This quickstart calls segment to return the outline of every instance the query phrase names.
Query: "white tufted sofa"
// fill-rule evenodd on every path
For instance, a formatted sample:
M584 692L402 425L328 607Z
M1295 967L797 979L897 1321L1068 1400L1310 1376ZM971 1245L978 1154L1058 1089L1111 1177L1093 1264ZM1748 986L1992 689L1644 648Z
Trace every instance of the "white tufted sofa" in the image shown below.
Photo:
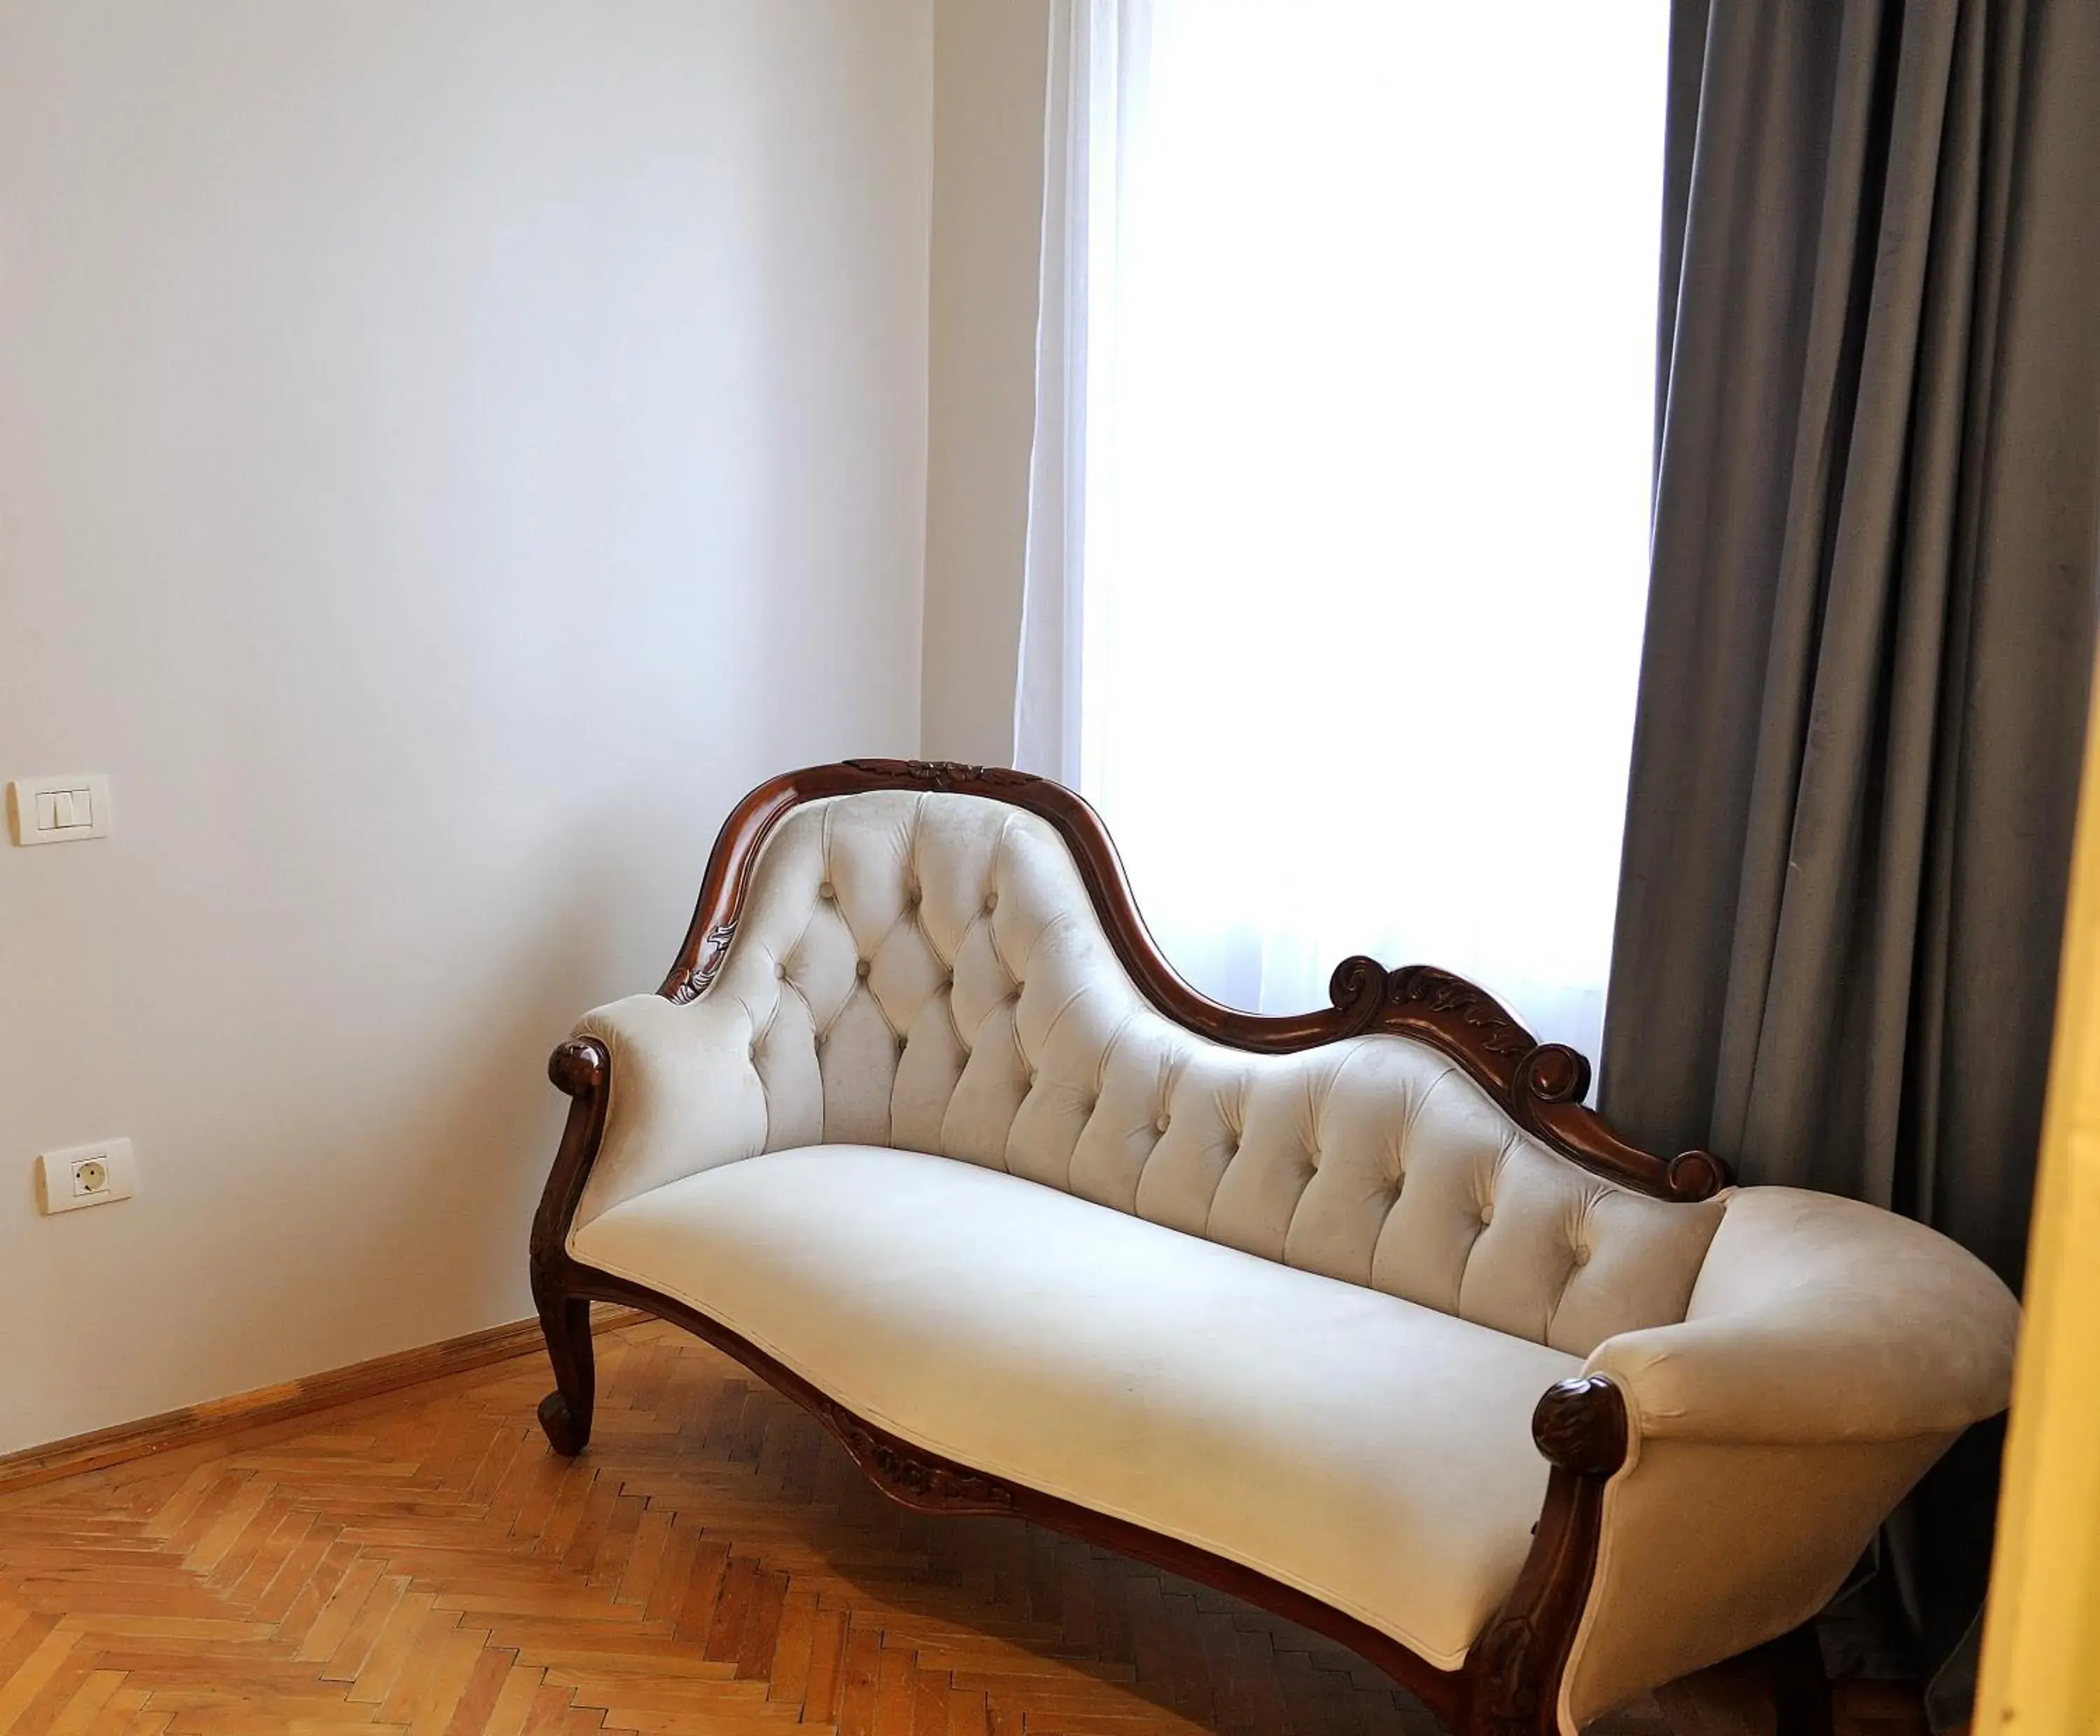
M1483 996L1396 1010L1400 974L1301 1022L1242 1019L1201 1001L1151 955L1092 815L1068 792L1009 773L871 762L794 775L755 793L723 835L687 952L665 990L588 1014L555 1069L577 1100L535 1237L534 1279L561 1388L542 1411L557 1446L579 1451L589 1429L589 1297L640 1302L708 1333L819 1411L886 1488L917 1504L1019 1512L1134 1548L1325 1627L1396 1671L1455 1728L1563 1731L1661 1681L1793 1630L1831 1595L1877 1525L1960 1430L2005 1404L2017 1308L1997 1279L1952 1243L1909 1221L1839 1199L1768 1187L1669 1198L1670 1170L1612 1142L1577 1102L1586 1068L1530 1040Z

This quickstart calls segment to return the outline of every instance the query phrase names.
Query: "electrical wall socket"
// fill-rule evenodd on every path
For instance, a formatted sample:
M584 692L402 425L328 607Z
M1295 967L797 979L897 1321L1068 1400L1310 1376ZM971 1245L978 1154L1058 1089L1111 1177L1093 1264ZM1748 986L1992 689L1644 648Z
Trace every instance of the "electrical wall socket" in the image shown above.
M39 1208L49 1215L131 1198L136 1191L136 1163L131 1140L118 1138L39 1154L35 1162Z

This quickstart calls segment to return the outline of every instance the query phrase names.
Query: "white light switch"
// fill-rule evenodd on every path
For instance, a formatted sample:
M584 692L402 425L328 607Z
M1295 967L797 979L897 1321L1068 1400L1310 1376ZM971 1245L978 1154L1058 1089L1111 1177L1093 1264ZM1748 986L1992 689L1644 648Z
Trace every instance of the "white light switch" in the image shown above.
M17 780L8 785L8 808L15 841L20 846L107 837L109 833L110 806L107 778L99 775Z

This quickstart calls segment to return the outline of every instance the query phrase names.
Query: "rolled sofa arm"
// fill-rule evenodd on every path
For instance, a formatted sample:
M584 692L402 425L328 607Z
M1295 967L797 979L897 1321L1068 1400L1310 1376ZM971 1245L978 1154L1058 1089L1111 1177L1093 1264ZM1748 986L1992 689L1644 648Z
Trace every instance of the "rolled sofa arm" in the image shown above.
M1836 1592L1881 1522L1965 1427L2000 1412L2007 1403L2019 1309L2002 1282L1962 1248L1925 1226L1857 1202L1785 1188L1749 1188L1732 1195L1682 1323L1625 1333L1598 1346L1583 1371L1617 1387L1628 1413L1627 1459L1605 1489L1595 1575L1561 1684L1560 1728L1570 1731L1633 1694L1778 1637L1812 1617Z
M1803 1445L1949 1435L2004 1408L2008 1400L2019 1308L2005 1286L1980 1261L1930 1228L1862 1203L1793 1189L1762 1186L1735 1192L1705 1258L1683 1323L1624 1333L1598 1346L1583 1372L1608 1376L1626 1395L1637 1438Z
M610 1208L651 1188L763 1151L768 1132L767 1101L753 1058L750 1013L738 999L707 996L682 1006L651 993L627 997L588 1013L576 1027L576 1036L594 1040L607 1054L608 1101L602 1140L569 1229L580 1227Z

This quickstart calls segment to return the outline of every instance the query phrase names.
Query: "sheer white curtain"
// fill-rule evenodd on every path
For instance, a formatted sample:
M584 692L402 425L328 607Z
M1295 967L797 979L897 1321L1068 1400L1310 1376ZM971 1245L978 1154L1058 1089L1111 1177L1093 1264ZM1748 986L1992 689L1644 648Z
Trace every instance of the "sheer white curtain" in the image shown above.
M1595 1053L1610 939L1648 550L1667 0L1504 0L1476 7L1424 0L1060 0L1054 27L1037 432L1016 762L1076 782L1118 836L1140 904L1168 956L1213 997L1262 1011L1321 1005L1331 965L1351 952L1452 967L1501 996L1541 1034Z

